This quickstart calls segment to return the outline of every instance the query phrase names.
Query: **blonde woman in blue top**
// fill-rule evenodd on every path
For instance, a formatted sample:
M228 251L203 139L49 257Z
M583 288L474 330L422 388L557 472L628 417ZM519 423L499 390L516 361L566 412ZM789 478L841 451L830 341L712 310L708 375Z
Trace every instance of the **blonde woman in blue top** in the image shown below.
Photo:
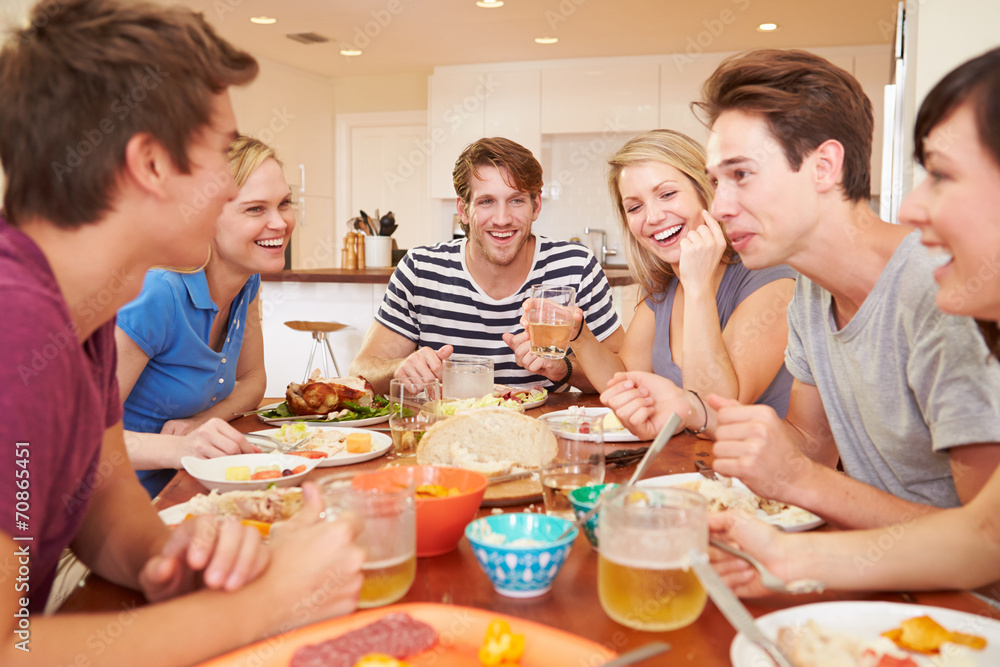
M257 451L229 422L235 413L255 409L264 395L265 377L259 301L260 272L280 271L284 265L284 253L295 225L290 191L273 150L258 140L240 136L229 149L229 164L240 193L223 208L205 266L194 272L155 270L148 273L141 295L118 312L116 335L119 356L117 376L124 402L127 453L150 495L154 495L171 479L183 456L211 457Z

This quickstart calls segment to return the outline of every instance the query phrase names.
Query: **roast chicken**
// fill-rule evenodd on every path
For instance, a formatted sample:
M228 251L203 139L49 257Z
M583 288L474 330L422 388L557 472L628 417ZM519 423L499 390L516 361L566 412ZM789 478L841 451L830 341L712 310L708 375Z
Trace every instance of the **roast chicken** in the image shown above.
M325 415L341 409L345 400L367 407L372 405L374 390L371 384L361 376L355 377L323 378L319 376L318 372L314 372L310 379L304 383L289 383L286 392L286 402L289 410L296 415Z

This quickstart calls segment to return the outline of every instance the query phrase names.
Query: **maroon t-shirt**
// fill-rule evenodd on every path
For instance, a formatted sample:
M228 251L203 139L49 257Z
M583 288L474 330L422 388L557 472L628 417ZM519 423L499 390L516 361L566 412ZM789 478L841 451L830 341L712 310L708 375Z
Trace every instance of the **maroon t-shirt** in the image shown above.
M0 564L9 564L12 575L5 585L14 585L19 597L30 598L29 610L41 612L46 602L60 554L78 532L96 482L108 474L98 466L104 430L121 419L122 411L115 374L114 320L102 324L82 345L78 340L70 313L46 259L36 244L0 216L0 372L0 530L15 539L19 553L0 555ZM20 553L29 553L27 580L22 577ZM83 303L80 315L86 319L88 304Z

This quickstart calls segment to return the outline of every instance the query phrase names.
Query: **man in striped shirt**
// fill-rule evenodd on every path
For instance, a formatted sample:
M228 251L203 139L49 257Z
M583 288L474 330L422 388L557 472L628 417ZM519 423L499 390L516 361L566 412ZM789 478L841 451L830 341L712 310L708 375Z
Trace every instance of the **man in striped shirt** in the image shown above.
M581 244L552 240L532 233L532 224L541 211L542 167L528 149L506 138L484 138L468 146L456 162L453 176L457 197L456 204L466 238L411 249L396 268L378 313L350 370L367 378L379 393L386 393L391 377L441 377L444 360L454 353L484 355L494 359L495 382L517 387L540 385L554 391L571 385L587 392L603 389L593 387L571 354L560 360L542 359L531 353L527 334L520 324L522 306L533 284L569 284L577 289L577 305L583 310L589 329L611 350L617 354L625 333L615 312L607 278L593 254Z

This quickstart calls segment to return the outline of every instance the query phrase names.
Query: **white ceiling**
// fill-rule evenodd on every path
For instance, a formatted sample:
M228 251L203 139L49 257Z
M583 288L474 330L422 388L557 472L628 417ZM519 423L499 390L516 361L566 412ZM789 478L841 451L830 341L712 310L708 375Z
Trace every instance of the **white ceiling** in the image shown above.
M507 0L502 8L479 9L473 0L204 0L180 0L184 4L202 12L224 37L252 53L327 77L363 76L412 72L430 72L434 66L550 59L737 50L761 47L820 47L888 43L892 38L897 0ZM286 33L314 32L330 38L329 43L304 45L286 38ZM338 54L348 44L362 48L364 54L352 59ZM278 18L274 25L253 25L248 18L259 15ZM776 22L781 28L773 33L760 33L755 27L762 22ZM558 36L558 44L547 46L535 44L534 37ZM173 5L178 0L159 0Z

